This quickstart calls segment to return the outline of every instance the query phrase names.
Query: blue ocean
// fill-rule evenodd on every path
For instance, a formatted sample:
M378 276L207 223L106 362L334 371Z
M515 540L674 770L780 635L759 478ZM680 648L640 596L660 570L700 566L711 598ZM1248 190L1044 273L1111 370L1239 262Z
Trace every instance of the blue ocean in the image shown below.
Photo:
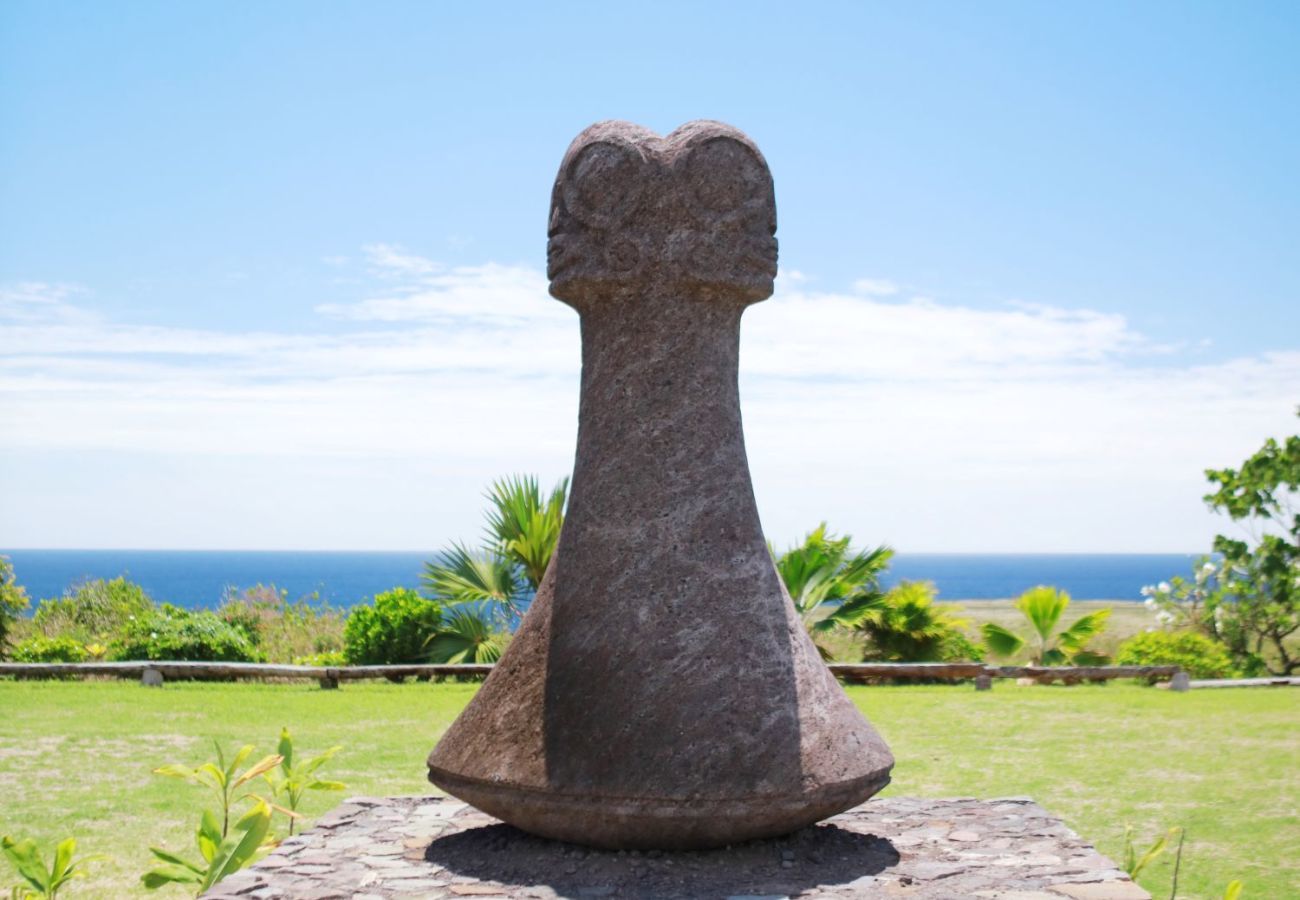
M313 596L345 608L396 585L417 588L428 554L411 552L305 552L86 550L0 550L13 563L17 579L33 600L59 596L80 580L124 576L142 585L155 600L192 608L217 606L228 589L272 584L287 591L290 600ZM1067 590L1075 599L1141 601L1140 588L1189 571L1196 555L1190 554L899 554L894 559L884 583L889 585L901 580L928 580L936 583L942 600L1013 598L1033 585L1050 584Z

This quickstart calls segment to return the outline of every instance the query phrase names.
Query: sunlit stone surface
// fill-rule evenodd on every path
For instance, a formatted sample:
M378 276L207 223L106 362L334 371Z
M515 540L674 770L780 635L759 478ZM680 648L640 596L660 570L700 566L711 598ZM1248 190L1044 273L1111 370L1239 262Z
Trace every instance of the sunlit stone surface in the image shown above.
M596 124L578 136L565 155L554 188L549 231L550 292L580 313L583 350L578 442L569 509L555 558L507 654L428 758L430 781L493 816L536 834L611 848L699 848L782 834L859 804L888 784L893 757L820 660L773 566L758 519L743 442L737 383L740 318L747 305L770 297L776 272L775 207L771 176L761 153L744 134L718 122L690 122L664 139L624 121Z

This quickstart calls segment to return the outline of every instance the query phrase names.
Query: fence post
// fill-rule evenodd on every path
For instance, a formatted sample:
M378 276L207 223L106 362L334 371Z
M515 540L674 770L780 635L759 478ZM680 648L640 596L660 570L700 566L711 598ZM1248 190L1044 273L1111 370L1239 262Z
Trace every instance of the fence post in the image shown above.
M974 683L976 691L987 691L992 689L992 676L986 672L977 676Z
M340 684L339 673L337 669L327 668L322 676L319 680L320 687L324 690L334 690L339 689Z
M1177 692L1185 692L1190 690L1190 676L1185 670L1179 669L1173 676L1170 683L1170 690Z
M147 667L142 670L141 683L144 686L150 686L155 687L162 686L164 679L162 674L158 669Z

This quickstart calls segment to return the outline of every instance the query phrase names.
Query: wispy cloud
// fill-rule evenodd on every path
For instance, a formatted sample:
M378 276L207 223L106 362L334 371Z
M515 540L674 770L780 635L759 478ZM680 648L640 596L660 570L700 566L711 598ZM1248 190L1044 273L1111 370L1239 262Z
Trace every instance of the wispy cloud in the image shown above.
M1123 316L1087 310L1010 304L994 310L926 299L882 279L865 280L846 293L808 290L809 279L782 279L777 296L747 311L742 330L742 392L750 456L767 529L780 542L824 517L864 538L890 540L912 549L1194 549L1212 526L1198 507L1202 467L1236 462L1266 435L1289 427L1300 376L1300 351L1209 361L1137 333ZM244 458L246 468L315 459L335 473L330 486L359 510L353 537L331 536L330 545L374 546L362 537L371 506L399 509L406 500L396 486L368 495L376 465L394 482L455 476L444 488L471 505L489 478L519 468L561 474L571 463L577 408L579 344L577 315L547 295L544 274L529 267L496 265L448 267L392 245L364 248L369 279L351 303L320 304L318 322L295 333L205 330L123 324L95 314L90 293L59 285L21 284L0 290L0 403L6 422L0 449L21 462L52 453L151 455L156 458ZM11 543L28 543L21 529L4 522ZM270 512L263 528L289 528Z

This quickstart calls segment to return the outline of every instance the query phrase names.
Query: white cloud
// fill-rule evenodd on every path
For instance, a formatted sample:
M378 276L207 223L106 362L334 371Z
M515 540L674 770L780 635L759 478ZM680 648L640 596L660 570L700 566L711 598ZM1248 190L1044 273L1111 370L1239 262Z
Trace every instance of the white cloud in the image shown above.
M890 296L898 294L901 289L897 283L886 279L860 278L852 283L852 290L856 293L871 296Z
M447 267L389 245L365 248L373 289L352 303L320 305L320 327L291 334L124 325L97 316L73 288L23 284L0 292L0 452L7 458L0 484L9 511L0 520L0 544L68 544L66 517L90 488L48 459L82 459L78 472L107 470L110 460L143 459L119 485L93 488L96 501L140 512L100 542L176 540L255 546L410 547L472 533L479 492L490 477L528 469L556 478L570 467L575 434L580 347L576 314L547 295L544 275L532 268L495 265ZM1134 331L1122 315L1025 305L986 309L886 295L879 290L844 293L806 291L803 279L783 279L775 297L747 311L742 330L742 395L751 464L768 534L782 544L824 517L865 541L886 540L910 550L1197 550L1216 527L1200 506L1203 467L1237 463L1267 436L1292 428L1300 350L1217 361L1187 358ZM241 479L277 497L237 531L222 516ZM345 520L299 517L295 509L322 510L324 489ZM188 513L150 514L146 510L183 502L196 524L181 526Z

